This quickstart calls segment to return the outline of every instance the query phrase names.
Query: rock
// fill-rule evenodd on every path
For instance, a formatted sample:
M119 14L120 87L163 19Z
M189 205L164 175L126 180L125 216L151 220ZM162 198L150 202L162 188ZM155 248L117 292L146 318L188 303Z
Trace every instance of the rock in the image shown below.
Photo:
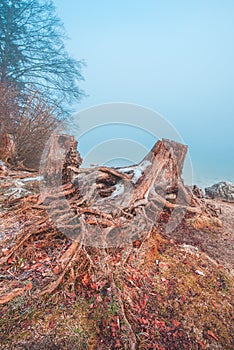
M192 191L195 196L200 199L204 198L204 195L202 189L199 188L199 187L195 185L192 187Z
M233 184L229 182L220 182L216 184L215 184L210 187L205 188L205 192L207 197L210 198L215 199L213 198L221 199L228 202L234 202L234 184Z

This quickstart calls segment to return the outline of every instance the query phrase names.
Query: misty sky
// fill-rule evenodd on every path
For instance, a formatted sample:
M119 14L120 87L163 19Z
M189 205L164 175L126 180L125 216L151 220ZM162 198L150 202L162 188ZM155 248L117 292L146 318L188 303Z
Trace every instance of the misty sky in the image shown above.
M185 143L189 145L190 154L197 183L201 180L207 184L213 181L226 179L234 182L234 39L234 0L226 0L147 0L143 1L129 0L108 1L72 0L54 0L58 15L63 21L70 40L67 44L68 51L75 57L86 61L87 65L83 72L86 81L80 84L88 95L77 107L77 111L98 104L112 102L125 102L138 104L156 110L173 125L182 136Z

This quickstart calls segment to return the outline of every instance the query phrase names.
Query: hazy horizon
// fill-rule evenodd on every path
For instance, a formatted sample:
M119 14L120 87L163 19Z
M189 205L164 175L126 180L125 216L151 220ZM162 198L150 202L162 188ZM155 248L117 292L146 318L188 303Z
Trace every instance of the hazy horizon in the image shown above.
M234 50L233 42L234 32L234 2L225 0L221 2L212 0L191 2L183 0L154 1L152 0L136 2L132 0L110 2L102 0L98 2L70 0L68 3L63 0L54 0L58 15L64 23L67 33L70 38L67 44L68 51L76 58L86 60L87 66L83 71L85 81L79 85L89 96L85 98L76 107L77 111L99 104L113 102L124 102L138 104L157 111L173 125L188 146L194 170L195 182L210 184L215 181L227 180L234 182L234 164L233 160L234 146L233 138L234 132ZM111 138L111 132L106 136Z

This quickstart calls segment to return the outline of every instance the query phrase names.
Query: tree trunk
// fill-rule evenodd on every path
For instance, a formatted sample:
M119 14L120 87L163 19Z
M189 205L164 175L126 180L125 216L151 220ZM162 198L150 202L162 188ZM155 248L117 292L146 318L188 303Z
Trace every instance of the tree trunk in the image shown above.
M6 163L10 164L11 165L15 164L16 158L16 152L15 143L12 135L9 134L5 132L2 132L0 136L0 159Z
M78 168L82 162L79 152L77 150L77 142L73 136L67 135L52 135L47 145L42 158L41 167L41 175L43 175L47 184L51 186L59 186L63 184L71 181L71 171L69 167L73 166Z

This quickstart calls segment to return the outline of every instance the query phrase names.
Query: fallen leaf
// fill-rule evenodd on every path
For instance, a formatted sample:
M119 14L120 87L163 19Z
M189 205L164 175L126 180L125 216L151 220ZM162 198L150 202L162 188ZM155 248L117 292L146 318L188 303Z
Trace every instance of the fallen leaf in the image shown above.
M114 348L118 348L121 347L121 344L119 339L117 339L114 346L116 347Z
M3 252L6 257L9 253L11 251L8 249L2 249Z
M218 338L212 331L208 330L207 333L208 335L212 337L217 341L220 340Z
M59 274L60 270L58 266L55 266L53 270L54 274Z
M173 319L172 322L175 327L179 327L180 326L180 322L175 319Z
M54 319L52 316L49 321L49 328L54 328L55 324Z
M26 285L25 289L28 291L32 289L33 287L32 282L28 282Z
M217 306L214 300L212 300L212 305L215 307L213 308L217 308Z
M94 290L97 290L98 288L97 284L93 282L90 283L90 288Z
M84 287L85 285L87 287L89 283L89 278L87 274L85 274L82 279L82 283Z
M134 248L136 248L140 246L141 242L138 240L134 241L133 244Z
M96 300L98 302L102 302L103 301L100 295L97 295Z
M139 302L140 307L143 309L145 309L148 299L148 297L146 296L144 296L144 299L140 299Z
M203 341L198 341L198 343L200 346L202 350L205 349L205 345Z

